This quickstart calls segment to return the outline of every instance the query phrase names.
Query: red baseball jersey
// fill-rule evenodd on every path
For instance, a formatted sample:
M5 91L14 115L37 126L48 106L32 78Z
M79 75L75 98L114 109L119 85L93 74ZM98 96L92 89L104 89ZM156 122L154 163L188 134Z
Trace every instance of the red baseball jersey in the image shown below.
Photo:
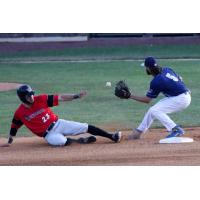
M52 123L58 119L58 116L54 114L50 108L48 107L56 106L59 104L58 99L58 95L49 95L43 94L45 95L34 96L34 102L30 108L28 108L23 104L21 104L18 108L15 113L12 121L11 128L19 129L23 124L35 134L38 136L42 137L45 132L50 125Z

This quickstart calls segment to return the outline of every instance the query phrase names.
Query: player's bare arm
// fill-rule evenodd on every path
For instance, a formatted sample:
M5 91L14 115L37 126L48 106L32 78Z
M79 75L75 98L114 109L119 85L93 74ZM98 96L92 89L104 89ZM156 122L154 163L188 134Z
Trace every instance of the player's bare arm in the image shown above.
M121 99L131 99L139 102L146 103L151 103L149 102L153 99L147 96L138 96L134 95L134 93L130 91L130 90L127 83L126 82L121 80L122 81L117 82L117 85L116 83L114 94Z
M139 102L146 103L147 103L147 104L151 102L152 98L146 97L148 96L144 96L140 97L142 96L131 95L130 98L131 99L132 99Z
M87 92L85 91L83 91L77 94L61 94L58 96L58 100L61 101L72 101L72 100L81 98L87 95Z

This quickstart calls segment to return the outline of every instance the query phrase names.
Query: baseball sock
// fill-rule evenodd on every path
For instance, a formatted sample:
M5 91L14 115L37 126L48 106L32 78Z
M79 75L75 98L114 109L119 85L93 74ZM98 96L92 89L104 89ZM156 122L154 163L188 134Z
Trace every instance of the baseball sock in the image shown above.
M90 134L104 137L108 138L112 140L113 140L112 134L109 133L101 129L91 125L88 125L88 133L90 133Z
M70 145L72 145L70 144L76 141L76 139L68 138L67 138L67 140L65 144L65 146Z

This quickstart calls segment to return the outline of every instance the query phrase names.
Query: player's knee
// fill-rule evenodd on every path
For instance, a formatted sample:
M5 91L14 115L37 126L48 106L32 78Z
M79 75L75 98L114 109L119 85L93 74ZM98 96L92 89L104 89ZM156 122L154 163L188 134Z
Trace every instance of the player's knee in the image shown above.
M152 107L148 110L148 113L154 117L156 117L158 112L159 112L154 106Z
M68 141L64 140L57 140L53 139L55 140L49 139L45 140L47 141L49 145L54 146L65 146L65 143Z
M45 139L48 143L49 144L52 146L64 146L67 140L65 136L59 133L51 132L50 132L46 135Z

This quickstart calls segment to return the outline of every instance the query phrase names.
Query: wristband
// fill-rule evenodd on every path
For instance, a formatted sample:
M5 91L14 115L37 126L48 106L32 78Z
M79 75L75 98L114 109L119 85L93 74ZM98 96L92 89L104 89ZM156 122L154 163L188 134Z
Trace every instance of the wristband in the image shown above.
M80 98L80 94L75 94L73 97L73 99L77 99Z

